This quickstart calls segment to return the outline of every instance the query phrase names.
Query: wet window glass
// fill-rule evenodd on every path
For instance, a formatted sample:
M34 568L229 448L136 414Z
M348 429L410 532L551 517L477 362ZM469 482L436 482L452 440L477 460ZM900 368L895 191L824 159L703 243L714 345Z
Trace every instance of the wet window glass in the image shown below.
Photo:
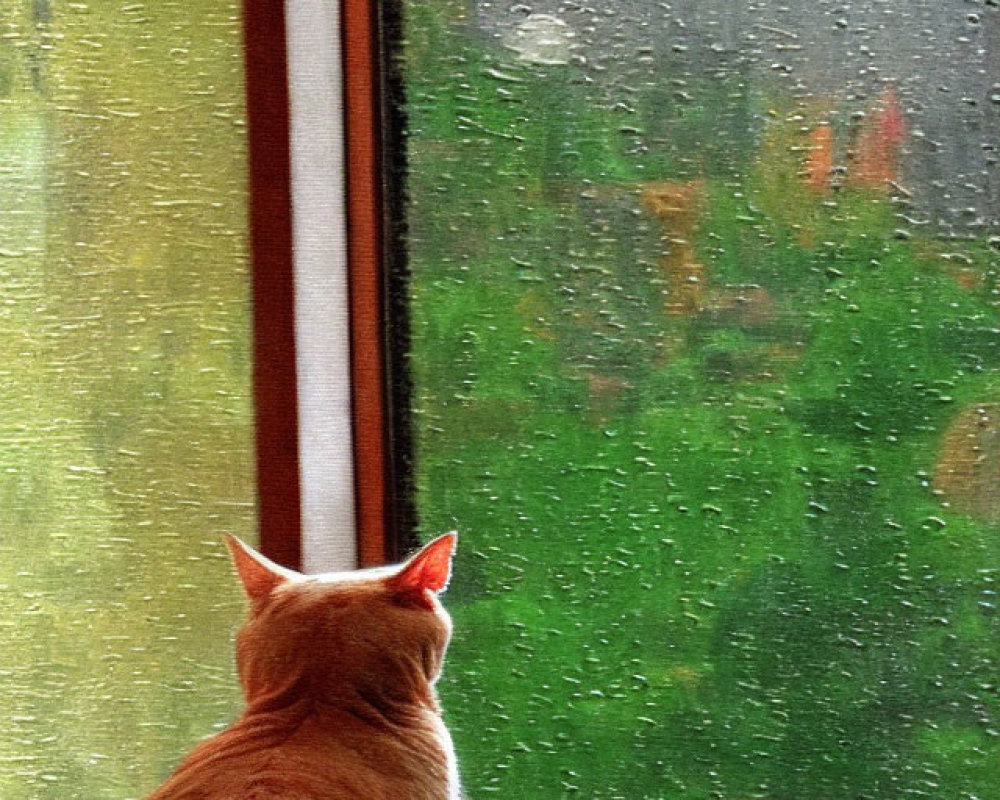
M0 564L0 797L13 799L141 797L157 785L194 741L232 719L239 702L228 626L242 608L220 537L223 530L253 539L254 526L243 88L239 6L226 2L65 2L61 0L8 0L0 4Z
M990 0L747 1L409 0L397 52L406 118L405 290L410 306L417 507L425 533L460 529L459 560L448 599L458 630L441 690L470 796L626 798L983 798L995 795L1000 772L1000 368L998 123L1000 119L1000 9Z

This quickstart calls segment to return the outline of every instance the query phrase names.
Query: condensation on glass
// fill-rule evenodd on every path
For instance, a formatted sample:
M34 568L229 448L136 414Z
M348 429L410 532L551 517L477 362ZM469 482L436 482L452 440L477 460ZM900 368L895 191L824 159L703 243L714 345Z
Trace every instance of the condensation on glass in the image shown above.
M464 538L449 598L457 632L442 690L470 796L626 798L985 798L995 796L1000 774L1000 226L1000 8L993 0L514 1L409 0L398 52L407 123L406 238L411 312L418 509L427 533L458 528Z
M60 0L7 0L0 4L0 534L0 792L4 799L142 797L158 783L192 742L230 720L238 702L227 621L238 617L240 606L221 544L222 531L254 537L244 113L239 6L228 2L64 2Z

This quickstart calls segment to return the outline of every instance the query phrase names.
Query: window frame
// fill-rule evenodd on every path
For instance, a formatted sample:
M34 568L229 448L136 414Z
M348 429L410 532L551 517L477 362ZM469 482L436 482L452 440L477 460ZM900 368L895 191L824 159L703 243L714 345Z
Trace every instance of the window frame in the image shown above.
M385 153L402 151L385 138L382 122L389 112L383 89L381 35L389 13L372 0L342 0L339 6L342 53L347 272L350 335L351 435L355 506L354 516L358 566L370 566L396 559L413 536L408 487L409 440L402 416L392 410L406 402L407 378L387 352L405 332L405 309L393 304L388 289L386 204L401 195L389 187ZM261 551L280 563L300 570L303 562L302 480L296 361L289 80L285 3L275 0L243 0L243 16L248 133L253 316L254 386L259 537Z

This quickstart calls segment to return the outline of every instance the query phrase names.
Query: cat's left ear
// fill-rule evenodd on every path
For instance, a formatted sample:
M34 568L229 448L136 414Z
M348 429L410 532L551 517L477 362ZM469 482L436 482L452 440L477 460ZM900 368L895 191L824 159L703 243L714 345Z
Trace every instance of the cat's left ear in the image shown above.
M457 532L452 532L443 535L429 543L407 561L400 571L390 580L396 588L404 591L427 590L438 593L445 589L450 579L451 561L457 541Z
M264 602L277 587L298 577L299 573L278 565L235 537L227 534L225 539L231 553L235 567L248 597L256 606Z

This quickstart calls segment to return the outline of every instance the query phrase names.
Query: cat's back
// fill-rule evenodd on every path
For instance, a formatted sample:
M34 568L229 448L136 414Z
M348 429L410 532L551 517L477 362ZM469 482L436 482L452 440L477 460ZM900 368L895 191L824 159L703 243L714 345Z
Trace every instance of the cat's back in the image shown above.
M330 763L315 759L304 762L293 755L280 751L270 753L226 758L199 758L196 752L181 767L149 800L280 800L379 800L390 797L381 786L376 786L362 776L352 775L350 768L332 769Z
M446 730L421 726L402 738L388 730L359 729L348 718L335 721L310 716L289 726L287 719L277 724L247 717L223 733L192 751L168 782L146 800L355 800L449 800L457 796L457 776L450 774L454 763Z
M219 771L207 779L203 775L190 782L177 775L148 800L376 800L387 799L392 795L370 790L361 786L339 785L340 781L326 780L321 783L313 777L289 776L284 769L266 771L254 776L241 775L242 770L237 768L231 772Z
M324 763L304 764L283 749L267 743L253 744L237 728L196 748L183 762L169 780L146 800L286 800L343 800L354 797L367 797L351 792Z
M147 800L448 800L459 795L443 790L436 791L413 783L403 784L394 782L391 786L373 774L343 772L333 775L327 774L305 773L288 764L247 775L244 771L245 766L234 763L231 769L215 767L210 775L176 775Z

